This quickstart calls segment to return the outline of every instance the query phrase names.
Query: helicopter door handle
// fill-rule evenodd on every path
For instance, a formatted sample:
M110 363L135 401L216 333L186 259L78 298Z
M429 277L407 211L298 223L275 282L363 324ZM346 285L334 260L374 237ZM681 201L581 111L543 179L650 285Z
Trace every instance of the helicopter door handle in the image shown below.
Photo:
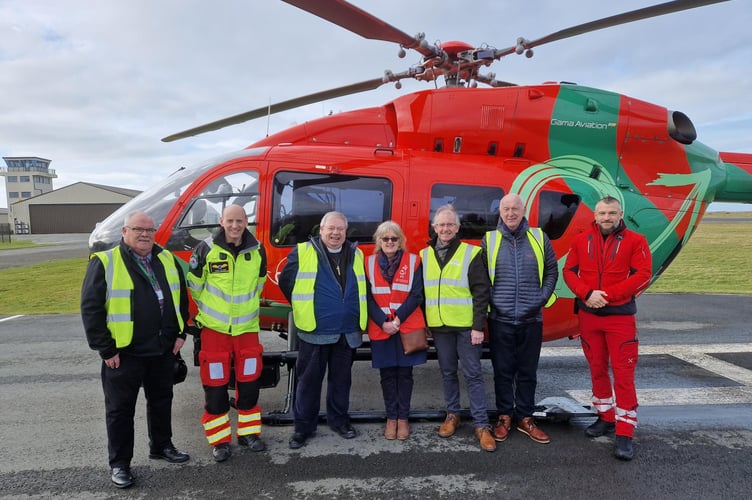
M390 153L393 157L394 155L394 150L390 148L376 148L374 152L374 154L385 153Z

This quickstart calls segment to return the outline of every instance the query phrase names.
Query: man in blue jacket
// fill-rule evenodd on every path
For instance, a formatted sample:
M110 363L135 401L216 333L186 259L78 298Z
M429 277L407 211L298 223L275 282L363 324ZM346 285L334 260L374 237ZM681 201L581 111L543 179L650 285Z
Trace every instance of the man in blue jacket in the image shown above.
M301 448L317 429L321 390L324 374L329 371L326 402L327 424L342 437L350 440L357 435L348 415L352 365L356 348L361 345L367 319L364 256L355 243L346 240L348 220L341 212L327 212L320 221L320 235L296 246L289 255L279 279L280 288L292 305L294 321L298 331L299 345L296 367L297 383L294 407L294 431L288 446L293 449Z
M549 239L540 228L531 228L525 216L525 207L519 194L507 194L500 202L500 221L497 229L486 234L481 244L484 260L487 264L492 287L489 314L490 349L494 373L497 419L493 432L496 442L502 442L507 438L513 419L516 419L517 430L529 436L533 441L544 444L550 442L548 435L536 425L533 417L538 365L542 343L542 309L555 301L553 294L558 277L557 260Z

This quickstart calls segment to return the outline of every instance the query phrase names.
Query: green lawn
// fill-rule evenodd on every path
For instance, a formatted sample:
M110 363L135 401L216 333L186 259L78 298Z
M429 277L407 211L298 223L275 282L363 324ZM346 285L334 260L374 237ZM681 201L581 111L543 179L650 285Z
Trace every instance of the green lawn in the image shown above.
M648 293L713 293L752 294L752 223L733 223L715 222L713 223L701 223L695 233L675 260L657 281L649 288Z
M79 303L81 286L87 263L86 259L77 258L50 262L42 264L0 270L0 314L73 314L79 312Z
M647 293L713 293L752 294L752 223L734 223L716 222L701 224L686 246L667 270L649 289ZM86 266L86 259L70 259L29 266L0 270L0 314L78 314L80 290ZM728 214L712 215L723 219ZM26 244L26 241L13 243Z
M23 240L11 239L10 241L6 240L0 241L0 251L5 250L25 248L40 246L28 240Z

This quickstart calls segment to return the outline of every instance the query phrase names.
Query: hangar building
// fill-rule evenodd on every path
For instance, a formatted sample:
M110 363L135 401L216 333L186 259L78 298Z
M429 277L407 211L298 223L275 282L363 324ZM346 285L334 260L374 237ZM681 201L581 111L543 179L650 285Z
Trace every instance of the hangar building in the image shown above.
M41 234L90 233L97 224L140 193L141 191L83 182L78 182L73 184L10 204L10 211L14 220L9 222L15 226L16 234Z

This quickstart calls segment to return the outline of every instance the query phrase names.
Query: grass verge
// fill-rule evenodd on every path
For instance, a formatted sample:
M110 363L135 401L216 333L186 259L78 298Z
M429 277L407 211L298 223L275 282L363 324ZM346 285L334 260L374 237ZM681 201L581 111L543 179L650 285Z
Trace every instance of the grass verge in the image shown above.
M752 223L727 223L719 221L700 225L695 233L674 262L650 288L647 293L707 293L752 294ZM6 315L21 314L79 314L80 289L86 266L86 259L68 259L36 265L0 270L0 314Z
M8 250L25 248L41 246L32 242L33 241L12 239L11 241L0 241L0 251L4 250Z
M0 270L0 314L77 314L80 310L80 291L87 263L86 259L76 258L49 262L41 264Z
M752 294L752 223L734 223L714 222L699 225L695 233L675 260L656 282L649 288L647 293L673 293Z

